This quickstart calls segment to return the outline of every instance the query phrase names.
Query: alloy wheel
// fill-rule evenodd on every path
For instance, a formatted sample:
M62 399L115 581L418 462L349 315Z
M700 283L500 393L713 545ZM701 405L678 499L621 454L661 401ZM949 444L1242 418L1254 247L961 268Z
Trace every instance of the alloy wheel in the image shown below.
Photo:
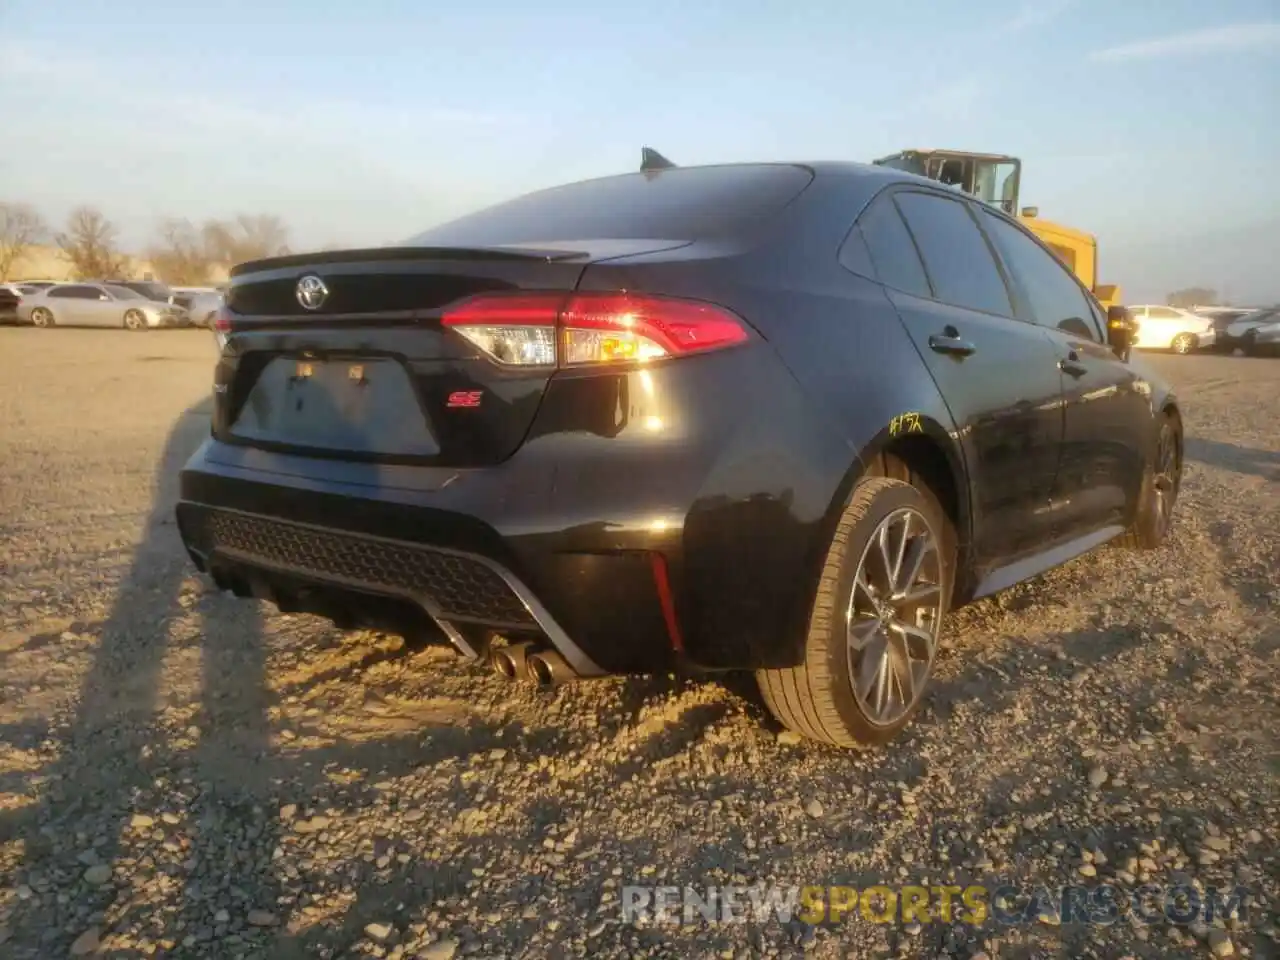
M135 331L142 329L145 324L145 320L140 312L135 310L129 310L124 317L124 324L127 329Z
M942 615L942 564L937 535L924 516L912 508L900 508L879 522L860 558L846 611L848 664L855 697L870 723L881 726L891 725L908 713L921 697L933 667Z
M52 319L51 314L45 308L37 308L32 311L31 318L32 324L37 327L45 328L52 325L51 321Z
M1153 480L1155 499L1156 520L1159 532L1163 534L1171 523L1172 513L1178 492L1180 476L1180 451L1178 441L1172 426L1168 421L1162 424L1157 445L1156 470Z
M1194 348L1195 344L1194 338L1187 334L1181 334L1174 339L1173 348L1176 353L1183 355L1190 354Z

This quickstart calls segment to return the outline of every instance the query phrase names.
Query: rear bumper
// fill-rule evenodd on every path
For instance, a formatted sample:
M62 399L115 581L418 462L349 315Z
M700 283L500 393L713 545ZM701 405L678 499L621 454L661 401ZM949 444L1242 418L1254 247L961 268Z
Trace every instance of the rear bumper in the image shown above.
M334 617L404 628L412 624L396 622L396 609L418 608L465 657L476 658L480 649L469 629L474 626L515 635L537 632L556 648L579 676L598 676L607 672L568 637L566 632L526 585L502 564L481 554L440 548L418 543L349 532L184 501L177 508L178 522L185 543L198 568L211 574L220 586L267 599L286 609L304 609ZM325 591L324 597L313 596L317 589Z
M417 489L353 482L364 467L378 474L378 466L306 462L314 475L305 477L280 473L298 467L298 458L228 447L211 439L183 472L177 515L182 538L195 564L230 588L276 602L281 608L317 613L349 626L378 626L409 634L416 626L403 616L412 610L434 622L454 646L469 656L478 651L488 630L513 638L540 638L553 645L579 674L646 673L672 669L681 653L671 642L653 574L653 555L671 547L663 534L641 528L607 537L604 524L567 524L513 491L547 492L548 482L537 470L515 470L497 484L489 471L416 470Z
M356 625L412 612L435 621L461 650L477 649L486 631L545 639L584 675L791 665L800 654L795 639L811 598L810 568L820 563L825 544L820 526L848 469L847 448L810 417L789 376L766 353L743 351L621 375L638 382L612 385L597 378L552 380L528 437L514 456L492 467L466 469L305 457L208 439L182 470L177 520L192 560L227 586Z

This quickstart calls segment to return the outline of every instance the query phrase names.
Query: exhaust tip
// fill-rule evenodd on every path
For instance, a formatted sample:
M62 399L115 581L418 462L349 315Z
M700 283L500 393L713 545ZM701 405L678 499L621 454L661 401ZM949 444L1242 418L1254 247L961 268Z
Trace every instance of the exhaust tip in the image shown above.
M490 658L490 664L495 673L509 680L516 680L517 672L517 666L513 659L507 655L505 651L495 651Z
M496 674L504 678L512 681L526 677L528 673L527 665L531 644L524 642L493 648L490 654L489 660L491 667Z
M540 656L535 655L527 660L527 669L529 677L535 684L541 687L551 687L554 683L553 672L549 664Z
M540 688L550 688L575 678L576 674L560 654L553 650L546 650L529 656L526 661L527 676Z

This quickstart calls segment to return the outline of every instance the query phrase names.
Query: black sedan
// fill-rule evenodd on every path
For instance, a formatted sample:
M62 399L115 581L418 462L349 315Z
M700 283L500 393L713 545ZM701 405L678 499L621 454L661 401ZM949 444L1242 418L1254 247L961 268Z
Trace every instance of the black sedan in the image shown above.
M212 434L182 471L178 523L191 559L224 588L351 625L377 626L452 643L465 657L488 657L501 673L545 683L610 674L751 669L780 721L809 738L841 745L888 741L920 706L949 609L1040 573L1112 540L1153 548L1166 538L1182 472L1182 416L1170 387L1127 356L1132 327L1119 307L1110 315L1038 239L998 209L897 170L849 163L775 164L674 168L592 180L530 194L427 231L396 247L287 256L237 266L217 325L220 345Z

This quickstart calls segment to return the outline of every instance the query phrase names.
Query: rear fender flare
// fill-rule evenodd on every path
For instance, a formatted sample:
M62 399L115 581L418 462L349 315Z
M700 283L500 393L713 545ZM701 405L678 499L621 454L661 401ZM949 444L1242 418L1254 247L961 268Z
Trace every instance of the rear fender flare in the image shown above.
M875 474L882 455L910 437L924 438L943 453L955 489L956 515L953 519L957 541L957 600L962 597L967 587L967 577L962 576L970 567L973 522L968 474L961 445L952 431L933 416L923 412L908 411L890 417L861 448L840 482L823 519L819 535L815 539L814 570L820 572L840 518L851 500L857 483L865 477ZM807 601L807 609L811 609L819 578L815 573Z

